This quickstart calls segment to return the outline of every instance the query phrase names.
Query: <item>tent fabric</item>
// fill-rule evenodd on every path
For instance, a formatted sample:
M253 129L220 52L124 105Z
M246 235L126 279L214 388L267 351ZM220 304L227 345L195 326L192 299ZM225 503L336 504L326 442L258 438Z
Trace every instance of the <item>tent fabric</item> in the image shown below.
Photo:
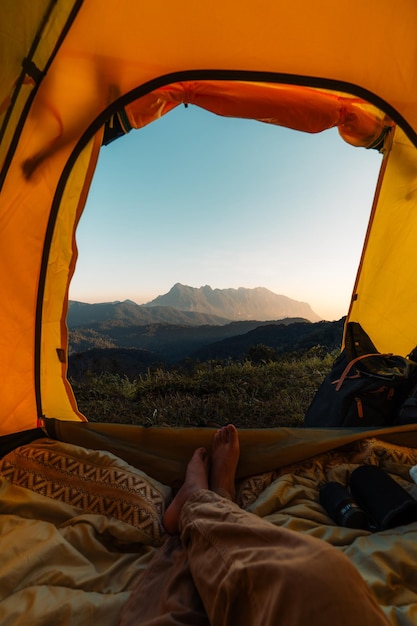
M360 269L354 289L351 310L349 316L350 321L360 321L363 328L371 330L373 341L380 352L394 352L404 355L410 354L417 344L415 317L417 294L415 285L416 263L414 252L417 235L417 222L415 218L415 211L417 180L417 152L401 128L396 128L391 149L387 153L379 183L363 252Z
M110 423L83 423L53 419L45 419L43 425L46 434L55 440L82 446L94 450L107 450L132 465L138 467L164 484L174 484L183 480L187 464L194 450L202 445L209 451L215 430L208 428L185 428L143 427ZM365 429L361 428L306 429L290 428L264 429L239 429L239 436L241 453L237 473L238 478L251 476L293 464L303 462L312 457L342 446L373 436L382 441L398 446L417 448L417 431L413 424L394 428Z
M0 71L0 162L3 166L15 141L20 125L24 122L38 85L46 72L55 49L72 21L71 16L74 7L81 3L76 1L56 2L52 0L40 0L35 3L28 3L24 0L4 0L0 17L0 57L2 61Z
M101 145L102 133L97 133L77 160L66 185L62 200L67 210L59 212L51 235L50 252L45 277L45 283L42 304L42 315L45 320L43 327L39 349L41 368L39 374L41 389L41 396L44 400L42 411L39 406L37 411L51 415L58 415L65 419L85 419L78 411L72 390L66 378L66 357L68 338L66 322L69 284L75 268L77 253L74 228L80 218L86 199ZM38 307L41 300L38 296Z
M414 192L414 153L417 142L416 6L413 0L354 2L346 9L326 0L317 7L312 4L266 2L255 8L252 2L217 2L206 9L187 0L163 6L112 0L66 0L32 2L6 0L0 22L0 138L0 291L3 299L0 314L1 434L33 428L43 416L72 420L82 420L66 378L67 356L67 333L65 320L69 285L76 261L75 230L86 199L106 121L124 109L131 112L137 105L163 92L169 95L167 107L184 100L183 87L193 85L192 98L219 114L252 116L265 121L276 121L274 113L263 111L265 92L280 91L282 104L289 95L305 93L298 103L321 112L323 99L334 103L341 98L363 118L385 125L386 116L398 127L393 140L391 131L384 137L384 159L381 181L349 316L360 323L379 348L402 353L417 344L417 330L412 323L415 298L410 283L414 259L403 255L412 248ZM386 243L386 234L405 229L411 234L407 246ZM289 118L287 106L281 106L282 123L294 126L295 103ZM244 100L251 103L249 112L241 113Z
M156 90L127 106L125 112L131 128L140 128L167 113L180 104L194 104L218 115L251 119L281 126L308 133L318 133L333 127L337 127L341 136L350 144L369 148L382 141L384 134L395 125L387 115L363 100L344 94L292 85L277 85L224 80L224 81L185 82L172 84Z

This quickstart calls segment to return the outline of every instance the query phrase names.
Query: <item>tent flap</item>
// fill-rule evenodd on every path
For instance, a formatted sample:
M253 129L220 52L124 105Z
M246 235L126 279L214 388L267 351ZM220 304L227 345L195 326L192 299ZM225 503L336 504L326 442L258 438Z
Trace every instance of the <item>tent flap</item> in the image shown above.
M167 113L180 104L194 104L216 114L228 117L252 119L310 133L318 133L337 126L341 137L350 144L368 148L380 143L385 132L394 125L388 116L375 107L359 98L337 93L292 85L250 83L237 81L208 81L188 82L172 84L152 92L128 106L126 112L130 128L140 128Z

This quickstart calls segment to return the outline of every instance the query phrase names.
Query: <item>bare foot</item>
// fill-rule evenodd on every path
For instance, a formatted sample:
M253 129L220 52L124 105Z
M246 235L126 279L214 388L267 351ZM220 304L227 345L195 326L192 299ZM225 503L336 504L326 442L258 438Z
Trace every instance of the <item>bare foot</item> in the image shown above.
M173 535L179 533L179 520L182 509L185 503L193 493L201 489L208 489L208 458L205 448L197 448L187 466L185 481L165 512L163 520L163 524L167 533Z
M220 429L215 433L212 446L211 472L210 479L210 489L234 501L235 499L235 477L240 451L238 433L234 425L230 424Z

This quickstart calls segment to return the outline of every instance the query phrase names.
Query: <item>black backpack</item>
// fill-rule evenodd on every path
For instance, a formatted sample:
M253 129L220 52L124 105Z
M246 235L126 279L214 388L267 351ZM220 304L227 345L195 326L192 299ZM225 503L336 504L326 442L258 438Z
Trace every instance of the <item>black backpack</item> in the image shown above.
M366 427L395 425L400 407L417 381L417 363L405 357L379 353L369 337L357 322L349 322L346 327L344 349L334 363L330 372L323 381L306 413L304 423L305 427Z

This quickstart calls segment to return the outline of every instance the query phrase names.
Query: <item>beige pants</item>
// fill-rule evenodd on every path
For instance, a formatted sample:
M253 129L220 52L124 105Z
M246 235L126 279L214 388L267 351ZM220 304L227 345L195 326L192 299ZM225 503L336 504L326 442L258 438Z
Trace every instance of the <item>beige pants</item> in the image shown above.
M324 541L276 526L241 509L233 503L210 491L202 490L193 495L184 505L180 519L181 539L171 537L157 554L132 594L121 616L121 626L316 626L385 626L389 624L364 581L346 556Z

